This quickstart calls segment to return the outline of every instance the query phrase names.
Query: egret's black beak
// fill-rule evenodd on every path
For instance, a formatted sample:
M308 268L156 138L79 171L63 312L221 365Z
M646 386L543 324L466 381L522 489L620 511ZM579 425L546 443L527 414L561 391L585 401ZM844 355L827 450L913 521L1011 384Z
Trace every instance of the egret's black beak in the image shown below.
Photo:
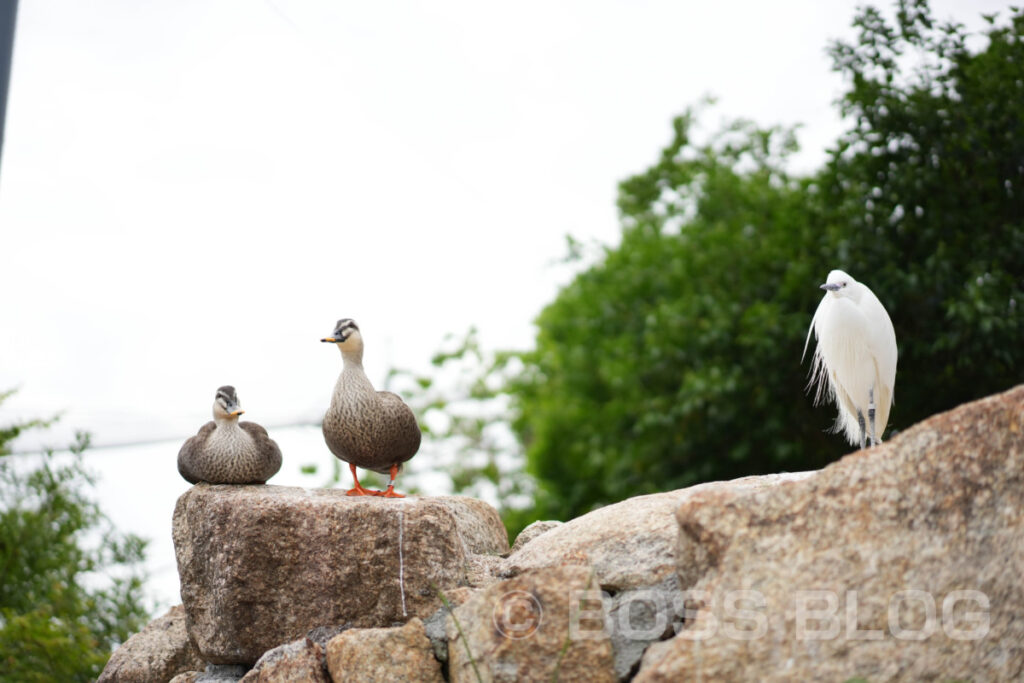
M836 283L826 283L821 285L820 284L820 288L825 290L832 291L837 291L840 287L840 285Z

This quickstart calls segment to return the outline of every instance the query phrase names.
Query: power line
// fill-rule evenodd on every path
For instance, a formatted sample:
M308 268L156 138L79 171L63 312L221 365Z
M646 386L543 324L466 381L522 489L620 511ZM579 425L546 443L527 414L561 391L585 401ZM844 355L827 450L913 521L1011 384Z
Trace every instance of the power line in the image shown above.
M181 443L195 434L189 434L185 436L164 437L149 439L97 444L90 443L86 450L89 451L110 450L140 447L174 442ZM71 452L72 445L60 447L44 447L12 451L1 457L40 455L51 453ZM265 426L268 431L302 427L321 427L321 421L297 421L299 422L282 423Z

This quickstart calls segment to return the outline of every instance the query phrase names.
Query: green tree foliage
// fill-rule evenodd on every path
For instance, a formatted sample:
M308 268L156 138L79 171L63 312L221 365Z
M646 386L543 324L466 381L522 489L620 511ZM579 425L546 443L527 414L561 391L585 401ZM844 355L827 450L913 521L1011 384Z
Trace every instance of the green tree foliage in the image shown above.
M80 433L69 458L47 453L37 462L16 461L9 454L9 443L26 429L44 427L49 423L36 420L0 428L0 682L87 681L97 678L113 647L144 626L148 615L143 607L142 579L138 568L143 559L144 541L135 536L118 534L95 502L87 497L84 490L94 482L82 463L82 453L88 445L88 437ZM0 404L11 394L0 394Z
M622 242L580 275L539 315L536 350L523 356L527 371L512 386L518 412L514 425L526 446L528 468L539 480L538 515L565 518L628 496L682 487L701 481L822 465L832 454L820 429L798 434L800 424L821 424L802 395L806 380L799 367L799 350L819 291L813 285L823 277L821 263L807 254L817 235L807 210L808 182L785 173L786 158L796 147L791 130L762 130L747 122L737 122L702 144L693 141L694 114L674 120L674 138L653 167L621 184L619 204L624 226Z

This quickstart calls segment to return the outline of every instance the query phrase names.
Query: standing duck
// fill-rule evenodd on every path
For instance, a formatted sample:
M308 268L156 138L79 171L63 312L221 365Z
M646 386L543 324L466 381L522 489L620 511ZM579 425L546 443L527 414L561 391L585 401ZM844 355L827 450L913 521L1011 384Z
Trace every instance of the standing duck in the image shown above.
M412 410L394 393L376 390L366 375L362 365L364 343L355 321L346 318L338 321L332 335L320 341L335 343L341 352L343 360L343 369L336 383L330 406L324 418L322 427L325 440L330 451L339 459L348 463L356 485L346 495L382 495L386 497L405 497L394 491L395 479L403 463L411 459L419 449L422 435ZM390 474L390 481L385 492L367 490L360 485L356 472L357 467Z
M214 420L205 424L196 435L188 439L178 453L178 471L190 483L206 482L212 484L262 484L279 471L282 461L281 451L262 426L252 422L239 422L239 416L243 414L235 389L231 386L222 386L217 390L213 408Z

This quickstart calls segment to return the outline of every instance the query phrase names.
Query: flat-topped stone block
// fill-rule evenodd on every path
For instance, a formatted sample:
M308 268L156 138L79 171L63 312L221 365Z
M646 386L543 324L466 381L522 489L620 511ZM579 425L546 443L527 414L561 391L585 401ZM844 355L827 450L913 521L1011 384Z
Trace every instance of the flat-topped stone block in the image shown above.
M173 515L173 535L189 636L206 662L252 664L267 650L297 639L315 627L345 624L355 627L381 627L404 623L415 616L426 619L441 605L437 591L466 584L470 559L476 554L498 554L508 552L507 534L495 509L479 500L455 496L394 499L346 496L344 491L271 486L212 486L200 484L180 496Z

